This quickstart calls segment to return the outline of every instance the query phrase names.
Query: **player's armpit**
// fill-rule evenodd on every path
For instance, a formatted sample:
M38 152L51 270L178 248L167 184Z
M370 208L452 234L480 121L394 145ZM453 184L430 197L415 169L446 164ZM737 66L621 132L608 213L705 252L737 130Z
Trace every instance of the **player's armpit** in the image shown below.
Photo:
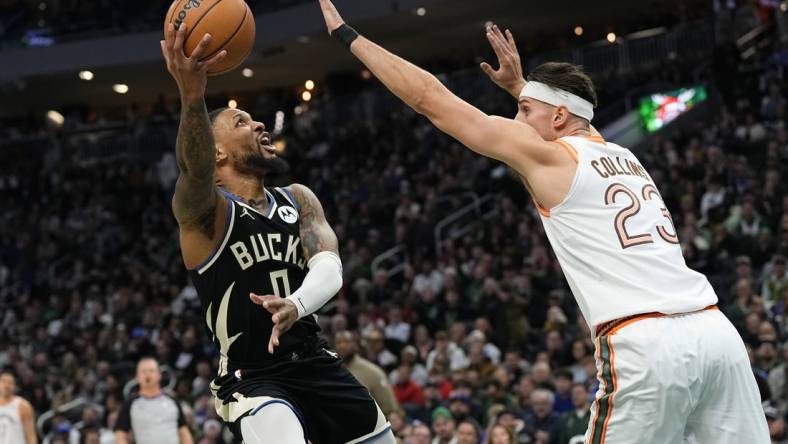
M316 195L306 186L299 184L292 184L287 188L293 195L300 207L300 236L306 260L308 260L321 251L327 251L338 254L338 241L336 235L331 227L326 220L324 211L322 206Z
M196 231L204 235L209 239L213 238L215 231L215 222L217 213L224 214L221 210L226 208L226 200L215 188L211 183L208 193L204 191L205 185L202 179L187 175L181 174L176 182L175 191L172 201L172 207L173 213L181 229L189 231Z

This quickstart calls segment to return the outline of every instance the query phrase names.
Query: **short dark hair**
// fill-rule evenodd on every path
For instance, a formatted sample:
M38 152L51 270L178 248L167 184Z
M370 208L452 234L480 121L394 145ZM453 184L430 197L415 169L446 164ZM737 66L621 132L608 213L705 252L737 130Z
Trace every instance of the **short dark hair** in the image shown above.
M584 72L582 67L577 65L561 62L549 62L538 66L527 76L527 80L543 83L554 88L563 90L576 95L588 101L595 107L597 106L597 97L593 82L589 76Z
M208 114L209 120L212 126L215 124L215 121L221 113L229 109L231 109L227 107L220 107L209 112Z

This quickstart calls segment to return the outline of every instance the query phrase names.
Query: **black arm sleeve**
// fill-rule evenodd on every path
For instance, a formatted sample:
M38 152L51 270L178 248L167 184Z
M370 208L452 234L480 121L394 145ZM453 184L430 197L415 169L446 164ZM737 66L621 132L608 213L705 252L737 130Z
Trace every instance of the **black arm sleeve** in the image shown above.
M172 400L175 404L178 411L178 418L177 423L179 428L183 426L187 426L187 424L180 404L178 400L172 397L171 398Z
M126 400L123 404L120 410L115 426L114 430L116 431L131 432L131 420L130 416L131 406L133 400Z

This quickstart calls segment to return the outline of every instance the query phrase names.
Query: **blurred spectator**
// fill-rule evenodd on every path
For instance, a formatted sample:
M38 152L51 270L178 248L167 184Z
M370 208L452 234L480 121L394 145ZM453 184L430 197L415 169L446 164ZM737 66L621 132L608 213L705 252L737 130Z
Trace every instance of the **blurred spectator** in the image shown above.
M555 374L555 396L554 411L559 415L572 410L575 408L571 392L573 377L572 373L566 370L558 370Z
M561 417L556 427L555 438L553 442L557 444L574 444L579 438L582 442L590 420L590 409L589 394L584 384L576 383L572 385L571 394L574 410L564 413Z
M401 404L406 411L413 410L419 407L423 407L426 402L425 396L422 388L411 379L411 370L410 366L406 364L401 364L398 369L397 383L392 387L397 401Z
M432 441L432 444L456 444L457 442L455 435L455 421L450 411L444 407L439 407L433 411L431 416L432 422L432 428L435 437Z
M390 351L385 346L383 333L379 329L374 329L367 334L364 338L366 353L367 358L384 369L392 369L397 363L397 357Z
M481 431L479 425L475 421L466 419L460 422L457 427L456 438L456 444L481 444Z
M788 344L783 343L781 347L781 363L769 372L768 380L773 400L777 402L780 408L785 409L788 398L788 386L785 384L788 377Z
M487 434L487 438L484 444L517 444L518 442L515 436L514 431L501 425L493 425Z
M761 296L763 297L767 310L771 308L775 303L779 302L783 292L788 286L788 274L786 271L785 257L781 255L775 255L772 259L771 263L767 264L764 268L765 277L763 280L763 285L761 291Z
M531 394L531 410L525 414L525 422L527 426L535 436L540 432L545 432L549 436L554 434L558 423L559 415L553 411L555 399L555 395L550 391L546 389L536 389Z
M411 434L409 438L404 442L407 444L432 444L432 434L430 428L423 424L419 424L414 426Z
M784 444L788 443L788 429L786 429L786 422L784 417L777 408L768 404L764 407L764 411L769 429L772 444Z
M377 402L384 414L389 415L390 413L398 410L399 406L388 380L382 369L371 362L357 355L357 341L354 334L348 331L344 331L336 334L334 338L334 345L339 356L343 359L343 363L357 380L368 389L373 397Z

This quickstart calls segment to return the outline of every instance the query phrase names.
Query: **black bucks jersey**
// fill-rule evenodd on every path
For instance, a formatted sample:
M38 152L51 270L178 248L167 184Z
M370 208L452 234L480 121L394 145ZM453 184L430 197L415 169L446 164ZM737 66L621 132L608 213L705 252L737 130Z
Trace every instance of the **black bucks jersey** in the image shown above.
M237 438L241 439L240 420L247 415L252 415L270 403L285 403L295 412L305 431L305 438L315 444L341 444L349 442L363 442L388 431L387 421L367 390L345 368L337 354L326 349L325 342L318 337L319 328L313 316L308 316L296 322L291 329L282 335L274 355L268 354L268 344L273 326L270 312L250 300L249 294L287 296L300 287L306 274L305 263L299 232L299 208L293 196L283 189L276 188L266 192L269 203L267 214L263 214L246 204L238 197L225 193L228 200L227 222L224 235L210 258L190 273L204 309L207 331L220 351L219 374L211 384L217 413L230 427Z
M207 329L220 353L219 373L221 377L237 369L259 368L281 355L286 355L317 335L319 328L313 316L308 316L296 322L290 330L280 337L280 345L271 356L268 351L268 343L273 325L270 312L250 300L249 294L287 296L300 287L306 274L306 266L299 234L299 207L292 195L282 188L276 188L265 191L270 205L266 215L244 203L240 198L222 190L228 200L227 221L224 235L211 256L201 265L189 273L201 300Z

